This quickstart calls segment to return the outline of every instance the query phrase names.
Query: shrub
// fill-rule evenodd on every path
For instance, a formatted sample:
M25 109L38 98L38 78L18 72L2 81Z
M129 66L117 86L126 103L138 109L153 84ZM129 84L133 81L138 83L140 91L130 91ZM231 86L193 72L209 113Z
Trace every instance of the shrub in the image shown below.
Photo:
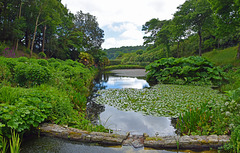
M0 82L1 82L5 80L7 81L11 79L12 75L11 77L11 74L10 70L6 64L0 59Z
M17 58L17 61L20 62L27 62L28 60L28 58L26 57L21 57Z
M48 64L47 60L41 59L40 59L36 61L38 62L37 63L42 66L46 66L47 68Z
M46 82L50 79L50 70L46 67L36 64L29 65L29 64L24 63L20 63L20 64L16 66L14 70L15 72L14 78L16 82L17 83L21 86L28 85L26 86L39 85Z
M219 85L223 84L226 79L224 76L224 72L218 67L214 67L212 63L201 57L197 56L190 56L192 57L184 58L163 58L152 63L147 66L146 67L146 71L148 71L147 76L147 80L149 81L165 83L176 84L183 84L204 85Z
M46 58L46 54L43 52L41 52L37 55L41 58Z

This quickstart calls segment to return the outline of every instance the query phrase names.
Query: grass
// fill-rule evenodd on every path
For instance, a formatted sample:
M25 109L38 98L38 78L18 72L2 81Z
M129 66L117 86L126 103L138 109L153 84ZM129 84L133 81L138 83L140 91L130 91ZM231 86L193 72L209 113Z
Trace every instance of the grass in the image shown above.
M234 47L232 47L221 50L214 50L210 52L204 53L203 56L204 57L209 60L215 64L219 66L227 65L230 64L234 66L240 66L240 60L238 60L236 59L237 51L238 47L236 46Z
M203 56L204 57L218 66L222 66L224 68L229 68L225 70L227 72L226 76L229 80L229 83L222 86L221 87L219 90L222 92L228 91L230 90L234 90L240 87L240 69L239 71L240 65L240 60L236 58L238 46L234 46L236 47L232 47L220 50L214 50L210 52L204 53Z

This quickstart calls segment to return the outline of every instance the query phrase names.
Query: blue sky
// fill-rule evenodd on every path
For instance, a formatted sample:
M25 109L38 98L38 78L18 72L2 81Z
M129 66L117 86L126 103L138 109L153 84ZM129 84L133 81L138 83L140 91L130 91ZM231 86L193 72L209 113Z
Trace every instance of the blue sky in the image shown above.
M104 48L108 48L126 46L134 46L143 44L143 40L144 32L141 31L142 27L145 23L153 18L158 18L161 20L167 19L171 19L173 14L176 12L178 6L184 3L186 0L62 0L62 4L67 5L67 7L71 12L75 14L76 12L81 10L85 13L89 13L92 15L96 16L100 28L104 30L105 37L105 41L102 46Z

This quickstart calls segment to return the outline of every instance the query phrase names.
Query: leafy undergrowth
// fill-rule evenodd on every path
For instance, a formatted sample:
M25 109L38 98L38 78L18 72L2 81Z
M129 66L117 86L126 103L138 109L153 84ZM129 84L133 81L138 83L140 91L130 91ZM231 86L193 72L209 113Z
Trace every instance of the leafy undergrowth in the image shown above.
M86 97L89 95L89 89L96 73L96 68L89 68L78 62L70 60L64 61L52 58L48 60L40 59L29 59L25 57L15 58L10 58L0 57L0 135L4 137L10 137L11 131L12 129L22 134L25 132L37 127L41 122L49 122L62 125L66 125L90 131L105 131L106 129L102 126L93 126L90 121L85 118L87 99ZM0 141L0 150L1 148L1 139Z
M215 90L212 90L210 87L204 86L203 87L197 86L169 85L159 84L149 89L145 88L140 90L138 89L115 89L101 90L97 93L103 96L97 96L96 101L97 103L110 105L115 107L121 110L141 112L146 115L160 116L173 117L178 117L183 111L188 109L194 106L199 106L203 102L207 102L209 106L216 107L214 106L222 105L226 97L224 95L220 94Z
M226 77L225 79L224 73L222 69L218 67L216 67L209 61L201 57L197 56L191 56L187 58L163 58L152 63L147 66L146 67L146 71L148 71L147 76L147 80L150 81L158 82L166 84L176 84L207 85L212 85L219 86L225 83L227 79Z

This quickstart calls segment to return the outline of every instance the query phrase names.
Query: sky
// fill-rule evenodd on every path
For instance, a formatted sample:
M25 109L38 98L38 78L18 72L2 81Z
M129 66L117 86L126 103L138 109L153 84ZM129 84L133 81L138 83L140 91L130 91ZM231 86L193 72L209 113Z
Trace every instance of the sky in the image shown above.
M185 2L185 0L62 0L62 4L67 6L67 7L71 13L76 14L76 12L81 10L84 13L89 13L97 18L97 22L99 23L99 27L104 31L104 38L105 40L101 47L105 49L114 48L124 46L132 46L143 45L143 39L144 33L141 29L145 23L153 18L157 18L161 20L172 19L173 15L177 10L177 7Z

